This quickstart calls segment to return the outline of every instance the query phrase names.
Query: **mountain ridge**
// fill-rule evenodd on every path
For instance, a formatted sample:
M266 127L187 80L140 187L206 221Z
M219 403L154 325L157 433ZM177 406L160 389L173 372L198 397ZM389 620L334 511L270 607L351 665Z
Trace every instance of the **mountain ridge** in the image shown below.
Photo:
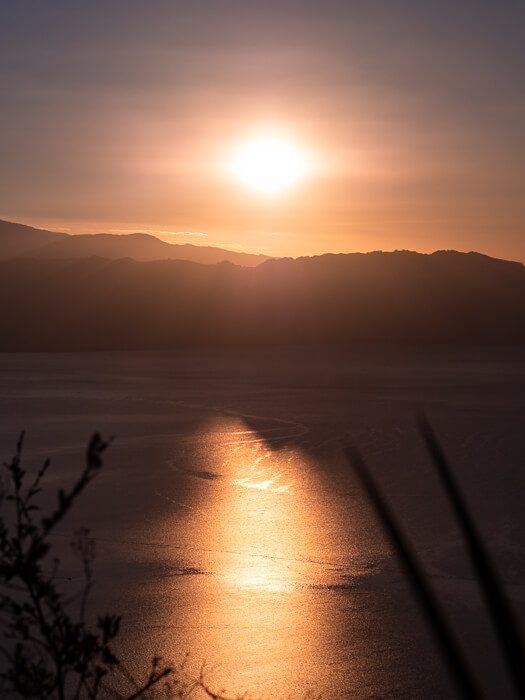
M55 232L36 228L0 219L0 259L7 259L15 257L46 259L62 259L98 256L110 259L129 257L138 261L151 261L165 259L176 259L189 260L206 264L213 264L224 261L247 266L255 266L268 259L267 255L238 252L212 246L198 246L188 243L168 243L150 234L140 232L123 234L102 233L92 234L71 234Z
M456 344L525 343L525 265L511 261L503 261L479 254L445 251L428 254L401 251L381 253L328 255L299 259L270 259L256 267L243 267L224 262L210 266L183 260L140 262L127 258L110 260L99 257L45 260L22 258L0 261L0 316L2 323L0 350L169 350L184 346L311 344Z

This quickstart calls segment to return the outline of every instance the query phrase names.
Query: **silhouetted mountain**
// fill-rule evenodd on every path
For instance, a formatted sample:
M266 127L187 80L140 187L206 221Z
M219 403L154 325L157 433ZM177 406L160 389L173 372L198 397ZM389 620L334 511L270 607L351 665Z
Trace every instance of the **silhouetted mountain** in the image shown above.
M525 342L525 268L522 264L498 260L474 253L443 251L428 255L404 252L320 256L312 258L270 260L253 269L225 263L207 266L183 261L136 262L129 259L114 261L98 258L71 260L13 260L0 262L0 312L3 324L0 348L6 350L170 349L181 345L265 343L422 343Z
M164 242L155 236L143 233L121 234L92 234L72 235L47 231L0 220L0 259L16 257L47 259L70 259L97 256L110 259L131 258L138 261L148 261L172 259L186 260L206 264L225 262L246 266L256 266L268 259L269 256L230 251L216 247Z
M53 232L34 228L21 224L0 220L0 259L4 259L19 256L35 248L39 248L45 245L54 243L68 237L66 233Z

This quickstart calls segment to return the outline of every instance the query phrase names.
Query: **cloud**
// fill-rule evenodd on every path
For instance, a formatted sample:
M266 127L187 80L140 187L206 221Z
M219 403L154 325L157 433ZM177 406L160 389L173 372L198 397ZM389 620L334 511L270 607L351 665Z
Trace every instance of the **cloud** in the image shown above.
M247 246L239 244L224 243L220 243L214 244L224 249L231 250L236 252L257 253L261 254L268 250L268 246Z
M31 221L30 223L23 222L25 225L29 225L38 229L46 230L56 232L68 232L72 230L71 227L63 226L57 226L53 224L44 223ZM0 215L0 219L8 217L1 217Z
M134 229L113 229L109 232L114 233L119 233L123 234L132 233L139 233L150 234L155 235L159 237L182 236L207 237L208 233L189 231L173 231L150 229Z
M179 236L179 235L186 236L208 237L208 233L188 231L179 231L177 232L170 232L170 235Z

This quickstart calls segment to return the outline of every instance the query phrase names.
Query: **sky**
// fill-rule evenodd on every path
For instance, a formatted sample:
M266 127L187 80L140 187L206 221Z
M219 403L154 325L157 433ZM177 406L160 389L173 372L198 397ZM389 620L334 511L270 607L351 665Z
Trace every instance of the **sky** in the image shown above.
M188 242L277 255L310 255L331 252L407 249L429 252L438 249L474 250L494 256L525 261L525 4L522 0L338 0L195 0L189 1L131 0L5 0L0 6L0 218L71 233L150 231L171 242ZM232 176L232 162L241 143L263 133L274 133L298 147L308 166L305 176L283 192L261 194Z

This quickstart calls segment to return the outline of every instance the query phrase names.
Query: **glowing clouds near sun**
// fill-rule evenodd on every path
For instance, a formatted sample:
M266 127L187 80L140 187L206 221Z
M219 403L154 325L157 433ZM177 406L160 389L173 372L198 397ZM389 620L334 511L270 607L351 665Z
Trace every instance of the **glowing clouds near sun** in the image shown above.
M308 167L305 157L300 148L287 138L269 136L248 139L240 144L235 153L232 165L232 171L235 178L246 187L265 194L279 193L292 187L307 175Z

